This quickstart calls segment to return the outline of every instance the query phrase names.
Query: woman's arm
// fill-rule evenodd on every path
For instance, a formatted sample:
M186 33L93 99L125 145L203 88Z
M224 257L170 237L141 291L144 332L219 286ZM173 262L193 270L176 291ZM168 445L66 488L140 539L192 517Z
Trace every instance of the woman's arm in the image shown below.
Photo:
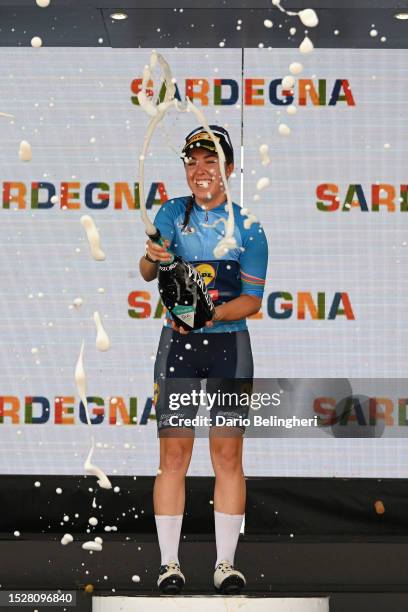
M255 296L242 294L238 297L228 302L215 307L215 313L212 320L206 322L206 327L212 327L215 321L236 321L247 317L257 313L260 310L263 299ZM177 326L173 319L167 318L168 323L170 323L173 329L184 335L190 333L182 327Z
M149 282L157 278L158 268L158 262L151 263L142 255L139 262L139 268L141 275L145 281Z
M238 297L216 307L214 316L211 323L217 321L235 321L240 320L257 313L260 310L262 302L262 298L250 295L243 294Z
M159 261L167 261L172 258L166 249L170 244L168 240L164 240L164 247L160 246L149 239L146 244L146 254L154 261L152 262L148 261L143 255L139 262L139 269L142 276L145 281L149 282L157 278L158 268Z

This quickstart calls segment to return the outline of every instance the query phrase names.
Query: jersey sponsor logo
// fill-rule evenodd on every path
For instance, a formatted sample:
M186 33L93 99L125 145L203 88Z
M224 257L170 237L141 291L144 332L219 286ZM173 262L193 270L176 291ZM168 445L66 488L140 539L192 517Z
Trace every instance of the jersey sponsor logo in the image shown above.
M195 266L196 270L200 273L207 287L212 284L215 280L217 273L216 268L210 264L206 263L201 263Z

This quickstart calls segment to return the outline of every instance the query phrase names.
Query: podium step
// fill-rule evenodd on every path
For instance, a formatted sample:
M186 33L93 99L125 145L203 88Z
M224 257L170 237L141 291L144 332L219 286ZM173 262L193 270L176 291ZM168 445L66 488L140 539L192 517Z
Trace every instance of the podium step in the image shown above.
M214 595L210 597L193 596L171 597L92 597L92 612L137 612L141 610L145 612L207 612L211 609L211 612L329 612L329 598L291 598L273 598L267 597L259 598L242 596L238 597L226 597Z

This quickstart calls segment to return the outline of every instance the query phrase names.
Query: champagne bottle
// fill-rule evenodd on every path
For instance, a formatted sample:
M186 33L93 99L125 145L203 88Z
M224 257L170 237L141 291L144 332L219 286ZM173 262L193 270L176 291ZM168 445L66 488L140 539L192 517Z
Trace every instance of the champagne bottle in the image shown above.
M159 290L163 303L177 324L187 330L204 328L206 322L212 319L214 312L214 305L206 287L205 282L200 273L188 262L169 251L171 258L168 262L159 262L158 281ZM155 234L148 238L164 247L159 229Z

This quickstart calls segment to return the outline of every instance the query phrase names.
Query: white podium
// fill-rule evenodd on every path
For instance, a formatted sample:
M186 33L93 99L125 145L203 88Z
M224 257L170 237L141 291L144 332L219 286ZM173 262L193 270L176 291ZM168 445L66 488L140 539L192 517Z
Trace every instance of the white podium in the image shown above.
M209 596L157 597L111 597L92 597L92 612L329 612L329 598L293 598L249 597L245 596L233 597L216 596Z

